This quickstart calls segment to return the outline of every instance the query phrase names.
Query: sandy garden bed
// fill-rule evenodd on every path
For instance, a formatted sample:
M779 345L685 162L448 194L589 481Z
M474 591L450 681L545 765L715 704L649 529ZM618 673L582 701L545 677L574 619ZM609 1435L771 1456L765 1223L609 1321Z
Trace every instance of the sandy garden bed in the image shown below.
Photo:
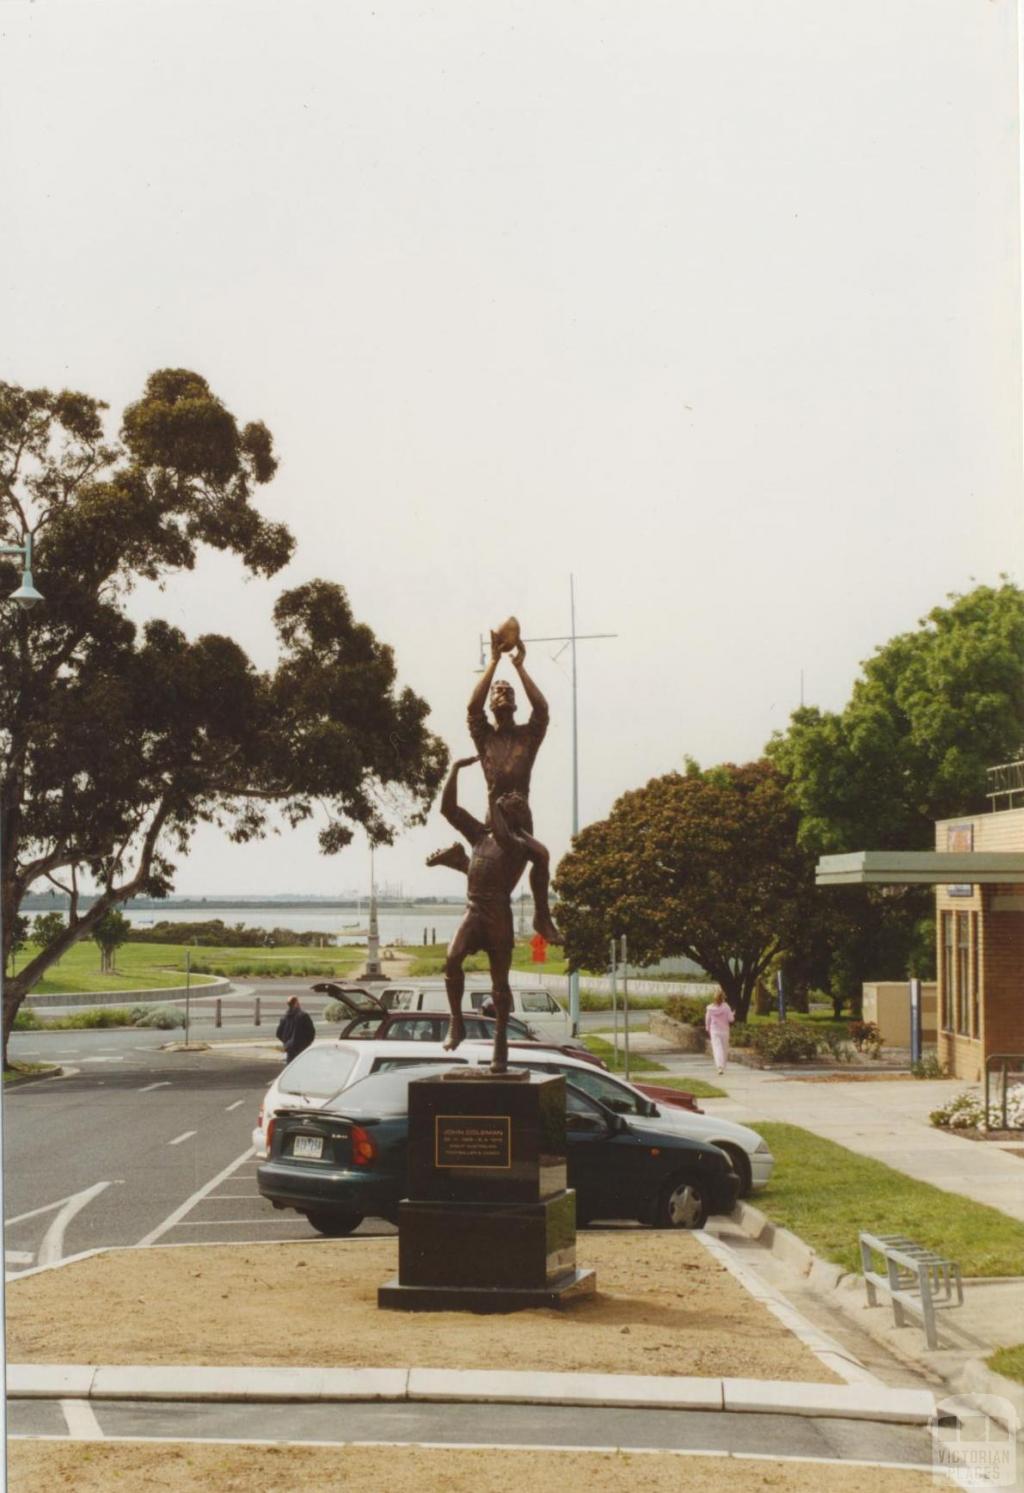
M836 1378L688 1233L668 1231L614 1230L580 1234L577 1259L597 1269L598 1295L565 1311L535 1310L504 1316L383 1312L376 1305L376 1288L397 1273L396 1238L259 1245L193 1246L114 1251L10 1283L7 1293L8 1355L11 1362L118 1364L270 1365L482 1368L508 1366L523 1369L760 1378L836 1382Z
M391 1493L518 1493L526 1486L536 1493L565 1493L565 1488L584 1487L591 1493L676 1493L684 1486L688 1493L853 1493L925 1493L936 1486L929 1473L816 1464L662 1454L423 1449L418 1447L344 1448L207 1446L168 1442L164 1445L10 1442L10 1480L19 1493L50 1493L62 1489L83 1493L108 1493L111 1489L168 1491L207 1489L214 1493L248 1493L257 1488L301 1489L303 1493L351 1493L365 1489L384 1489Z

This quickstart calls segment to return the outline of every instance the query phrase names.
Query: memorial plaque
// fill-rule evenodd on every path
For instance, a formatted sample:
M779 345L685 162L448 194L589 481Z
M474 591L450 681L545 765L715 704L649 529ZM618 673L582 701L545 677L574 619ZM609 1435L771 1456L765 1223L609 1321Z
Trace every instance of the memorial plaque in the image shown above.
M511 1168L511 1121L508 1115L440 1115L435 1115L435 1163L437 1167L466 1169L475 1168L507 1170Z

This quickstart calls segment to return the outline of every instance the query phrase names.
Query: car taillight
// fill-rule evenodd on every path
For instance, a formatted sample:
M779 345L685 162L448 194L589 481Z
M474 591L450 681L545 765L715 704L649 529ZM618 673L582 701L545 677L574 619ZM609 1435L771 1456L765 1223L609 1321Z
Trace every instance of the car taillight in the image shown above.
M351 1158L353 1165L362 1166L371 1164L377 1158L377 1147L371 1135L361 1127L353 1125L350 1132Z
M272 1117L268 1123L266 1135L266 1148L269 1155L272 1146L276 1120Z

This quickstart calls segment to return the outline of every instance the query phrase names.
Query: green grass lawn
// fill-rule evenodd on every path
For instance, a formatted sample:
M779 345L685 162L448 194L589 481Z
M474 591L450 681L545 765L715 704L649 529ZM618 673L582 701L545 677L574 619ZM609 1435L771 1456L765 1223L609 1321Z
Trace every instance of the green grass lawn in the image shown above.
M342 945L335 947L305 947L299 946L275 948L217 947L197 948L193 950L192 965L219 976L232 977L286 978L292 976L316 978L347 977L365 965L367 956L366 945ZM172 946L163 946L176 961L176 968L184 970L184 953Z
M622 1072L625 1066L621 1043L617 1054L610 1042L601 1037L589 1033L582 1036L583 1043L590 1051L603 1060L611 1071ZM666 1070L663 1065L651 1059L645 1055L631 1052L629 1066L631 1074L652 1073L663 1074Z
M63 994L71 992L113 992L174 987L185 984L185 951L183 945L128 943L117 949L115 974L99 973L99 950L91 940L83 940L64 955L33 988L33 994ZM346 946L338 948L307 948L253 949L234 947L192 949L193 983L199 988L215 975L341 975L365 963L366 948ZM15 969L22 969L35 954L31 944L16 957Z
M657 1076L657 1084L662 1087L677 1089L691 1093L695 1098L710 1098L729 1097L726 1091L715 1085L696 1077L685 1077L666 1074Z
M48 1071L56 1071L55 1064L44 1064L21 1061L12 1063L10 1067L4 1071L2 1076L4 1085L12 1084L36 1074Z
M1024 1383L1024 1344L1010 1348L1000 1349L987 1359L987 1366L995 1372L1020 1382Z
M756 1194L755 1203L774 1222L791 1230L824 1257L850 1272L861 1273L858 1232L863 1230L878 1234L900 1234L959 1263L965 1276L1020 1275L1024 1258L1024 1225L995 1209L943 1191L795 1126L783 1123L753 1122L751 1126L766 1138L777 1164L769 1187Z
M115 974L101 974L99 968L99 950L92 941L85 940L74 946L57 962L33 988L33 994L63 994L71 992L112 992L177 986L184 983L184 958L181 950L173 946L126 944L117 951ZM29 944L15 959L16 970L23 968L35 955L35 948ZM195 981L198 986L206 981L197 974Z

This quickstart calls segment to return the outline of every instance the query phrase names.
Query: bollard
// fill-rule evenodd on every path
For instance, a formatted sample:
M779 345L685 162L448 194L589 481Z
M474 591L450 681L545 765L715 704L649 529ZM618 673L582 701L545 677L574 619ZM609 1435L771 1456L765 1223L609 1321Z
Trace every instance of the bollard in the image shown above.
M215 998L215 1027L219 1028L222 1027L222 1002L220 997Z
M427 934L427 929L428 928L424 927L423 932L423 946L427 946L428 941Z
M436 945L437 941L436 928L432 928L431 933L432 934L431 941L432 944Z
M261 998L256 995L254 1005L254 1026L261 1026Z

